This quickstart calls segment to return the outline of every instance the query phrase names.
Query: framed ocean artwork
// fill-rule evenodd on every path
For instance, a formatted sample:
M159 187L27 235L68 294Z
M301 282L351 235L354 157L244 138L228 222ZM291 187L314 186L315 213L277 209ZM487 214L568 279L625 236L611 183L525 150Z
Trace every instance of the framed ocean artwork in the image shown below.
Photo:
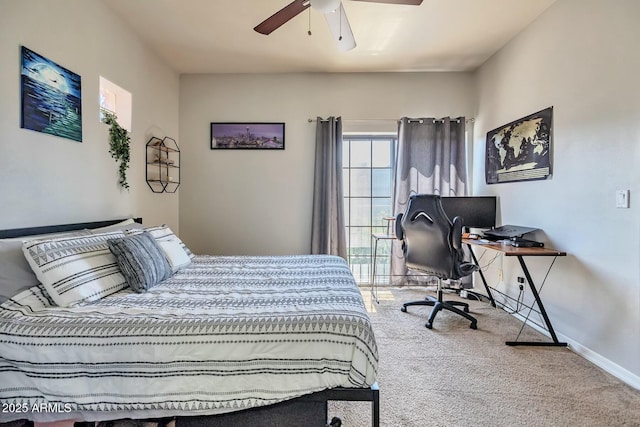
M21 50L21 128L32 130L73 140L82 143L81 76L63 67L22 45Z

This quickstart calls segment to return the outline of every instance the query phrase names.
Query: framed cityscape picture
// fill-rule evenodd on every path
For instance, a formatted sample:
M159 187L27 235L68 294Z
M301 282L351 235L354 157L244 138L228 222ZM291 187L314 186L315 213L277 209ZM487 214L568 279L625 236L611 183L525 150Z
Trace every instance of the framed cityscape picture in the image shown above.
M486 158L485 162L486 178L486 183L490 184L529 180L539 180L546 179L551 175L552 121L553 106L545 109L502 126L487 133L486 144Z
M211 149L285 149L285 123L231 122L223 123L211 123L211 132L210 137Z
M82 142L81 76L67 69L23 46L21 50L21 128L27 129L58 136L76 141Z

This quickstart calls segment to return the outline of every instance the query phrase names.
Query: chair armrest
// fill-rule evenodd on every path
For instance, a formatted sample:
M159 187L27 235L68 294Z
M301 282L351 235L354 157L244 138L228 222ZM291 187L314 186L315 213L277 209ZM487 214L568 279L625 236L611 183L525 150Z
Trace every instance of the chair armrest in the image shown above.
M401 213L397 215L395 223L395 235L397 239L402 240L404 239L404 232L402 228L401 222L403 217L403 213Z
M454 249L458 250L462 249L462 236L463 222L463 218L459 216L455 216L452 222L451 237L451 243Z

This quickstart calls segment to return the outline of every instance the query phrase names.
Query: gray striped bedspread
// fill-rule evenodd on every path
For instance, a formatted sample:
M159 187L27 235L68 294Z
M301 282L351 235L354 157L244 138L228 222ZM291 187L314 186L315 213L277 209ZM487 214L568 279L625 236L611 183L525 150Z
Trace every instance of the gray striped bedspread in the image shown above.
M305 256L245 257L197 256L190 266L142 294L127 289L80 307L63 308L52 305L43 288L35 287L0 305L0 421L28 418L37 422L73 418L94 421L127 417L134 418L225 413L274 403L333 387L368 387L376 381L378 357L374 333L359 290L345 260L335 256L309 255Z

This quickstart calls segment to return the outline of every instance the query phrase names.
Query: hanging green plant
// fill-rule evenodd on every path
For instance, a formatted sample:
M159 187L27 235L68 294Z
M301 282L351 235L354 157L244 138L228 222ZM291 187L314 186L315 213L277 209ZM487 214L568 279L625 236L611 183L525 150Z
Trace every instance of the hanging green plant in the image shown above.
M109 132L110 136L110 148L109 152L116 162L119 162L119 184L128 191L129 185L127 181L126 172L129 166L130 156L130 138L127 130L123 128L118 124L116 115L109 112L104 112L104 117L103 122L110 126Z

